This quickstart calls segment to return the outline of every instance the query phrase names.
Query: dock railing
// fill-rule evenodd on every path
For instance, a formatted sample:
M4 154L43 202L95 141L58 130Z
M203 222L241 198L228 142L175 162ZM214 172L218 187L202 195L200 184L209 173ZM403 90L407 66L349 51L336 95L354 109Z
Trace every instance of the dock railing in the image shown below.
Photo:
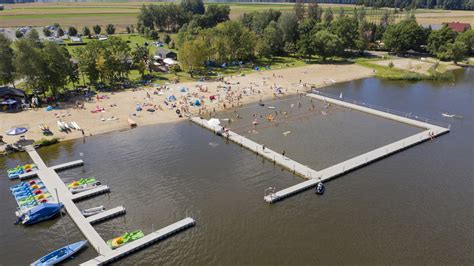
M311 93L342 101L362 106L381 111L400 116L435 125L445 128L450 129L451 125L448 123L443 122L415 115L411 112L409 113L388 108L355 100L345 97L340 98L339 96L326 93L316 90L312 90Z

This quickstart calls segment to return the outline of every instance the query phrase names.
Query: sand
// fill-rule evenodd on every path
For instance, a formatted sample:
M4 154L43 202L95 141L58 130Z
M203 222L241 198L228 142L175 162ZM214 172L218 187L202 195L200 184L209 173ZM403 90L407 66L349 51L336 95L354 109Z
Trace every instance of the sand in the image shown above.
M397 68L422 74L426 75L430 74L429 70L437 61L441 67L438 67L438 70L442 69L442 72L447 71L453 70L461 68L461 67L455 65L450 62L444 62L431 58L426 58L423 60L403 58L388 60L381 60L374 63L383 66L389 66L389 62L393 62L395 68Z
M204 98L203 107L189 106L190 115L198 115L220 110L227 109L248 103L307 91L312 86L319 88L339 82L343 82L372 76L373 70L357 65L310 65L302 67L257 72L244 76L225 77L233 97L232 101L226 100L222 97L231 93L225 94L223 88L224 82L197 82L173 84L169 85L171 89L162 95L156 95L154 87L143 87L138 89L114 93L99 93L104 99L99 99L94 98L93 102L85 103L83 109L73 109L74 102L61 104L61 109L46 112L44 108L33 110L28 110L16 113L0 113L0 130L4 131L14 126L24 126L30 129L23 135L28 139L37 140L56 137L65 140L83 138L82 131L74 130L70 133L58 132L57 119L68 122L75 121L84 130L85 136L95 135L130 128L127 119L131 118L140 126L179 121L187 118L179 118L175 109L170 110L164 103L166 96L175 95L178 100L174 103L179 104L185 94L180 91L180 87L189 87L189 94ZM54 134L50 137L44 137L39 127L40 123L48 125ZM7 136L1 132L5 142L10 143L19 140L19 136ZM98 106L105 108L105 112L95 113L90 112ZM221 95L220 100L211 102L208 98L212 95ZM275 96L273 86L280 87L283 94ZM148 104L141 112L136 112L136 105ZM202 92L195 86L199 84L205 86L209 92ZM156 106L156 112L148 112L147 108L152 108ZM254 94L246 96L244 92L251 92L253 90ZM239 101L236 100L241 93L243 95ZM189 97L194 103L195 97ZM163 110L159 109L160 105Z

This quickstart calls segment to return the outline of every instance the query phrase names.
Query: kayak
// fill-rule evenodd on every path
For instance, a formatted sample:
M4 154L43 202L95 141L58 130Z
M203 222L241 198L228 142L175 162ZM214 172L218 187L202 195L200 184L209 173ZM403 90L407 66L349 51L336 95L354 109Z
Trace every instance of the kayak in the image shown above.
M98 187L101 183L97 181L98 182L87 184L81 185L74 187L70 187L69 190L72 194L74 194L89 190L94 188Z
M52 252L44 256L31 264L31 266L49 265L53 265L65 260L73 255L77 252L87 244L87 240L83 240L63 247Z
M90 184L97 182L97 181L94 177L91 177L87 178L81 178L80 180L71 182L72 183L68 184L68 188L71 188L76 187L81 185Z
M81 213L84 217L88 217L102 212L105 211L105 207L101 205L101 206L96 207L82 210L81 209Z
M126 233L121 236L115 238L107 241L107 245L113 249L115 249L123 245L139 239L143 237L144 237L144 233L140 230L138 230L130 233Z
M136 127L137 125L137 123L133 120L131 118L127 118L129 119L127 120L130 126L132 127Z

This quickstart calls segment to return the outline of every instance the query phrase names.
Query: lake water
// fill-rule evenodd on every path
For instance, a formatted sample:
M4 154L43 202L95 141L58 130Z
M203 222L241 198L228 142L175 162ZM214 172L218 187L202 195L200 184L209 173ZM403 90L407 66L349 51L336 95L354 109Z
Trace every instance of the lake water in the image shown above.
M106 240L131 230L142 229L146 234L190 215L197 220L196 226L118 262L123 265L271 265L361 264L473 264L474 222L473 141L474 125L473 96L474 73L473 69L456 73L456 83L382 81L372 78L336 85L324 90L329 93L346 97L451 123L451 133L401 152L329 182L324 196L318 198L311 189L272 205L263 201L264 189L269 186L284 188L304 180L246 150L188 122L151 126L91 137L85 142L78 140L40 149L39 153L48 165L83 158L86 166L59 173L64 181L93 176L111 187L111 193L80 202L80 208L104 205L109 208L123 204L127 210L126 215L95 226L100 235ZM326 166L411 134L419 129L355 112L333 108L325 116L313 115L275 127L257 129L258 134L242 130L249 137L260 139L267 145L287 150L288 156L304 161L316 169ZM84 238L68 216L29 227L13 226L16 204L8 189L13 183L5 175L5 169L30 160L25 153L0 159L0 265L26 265L55 248ZM95 250L90 247L65 264L75 265L97 256ZM462 115L463 119L443 118L442 111ZM292 131L285 138L281 133L286 131ZM231 126L239 129L238 123Z

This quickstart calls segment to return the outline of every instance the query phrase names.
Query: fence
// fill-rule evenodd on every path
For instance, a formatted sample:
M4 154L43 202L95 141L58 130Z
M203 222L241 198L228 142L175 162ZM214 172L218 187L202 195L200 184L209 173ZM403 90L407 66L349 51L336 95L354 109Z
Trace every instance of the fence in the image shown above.
M399 116L408 118L435 125L446 128L450 129L451 125L450 124L426 118L409 113L391 109L375 105L362 102L344 97L341 97L316 90L312 90L312 93L316 94L330 98L346 102L373 109L380 111L385 112Z

